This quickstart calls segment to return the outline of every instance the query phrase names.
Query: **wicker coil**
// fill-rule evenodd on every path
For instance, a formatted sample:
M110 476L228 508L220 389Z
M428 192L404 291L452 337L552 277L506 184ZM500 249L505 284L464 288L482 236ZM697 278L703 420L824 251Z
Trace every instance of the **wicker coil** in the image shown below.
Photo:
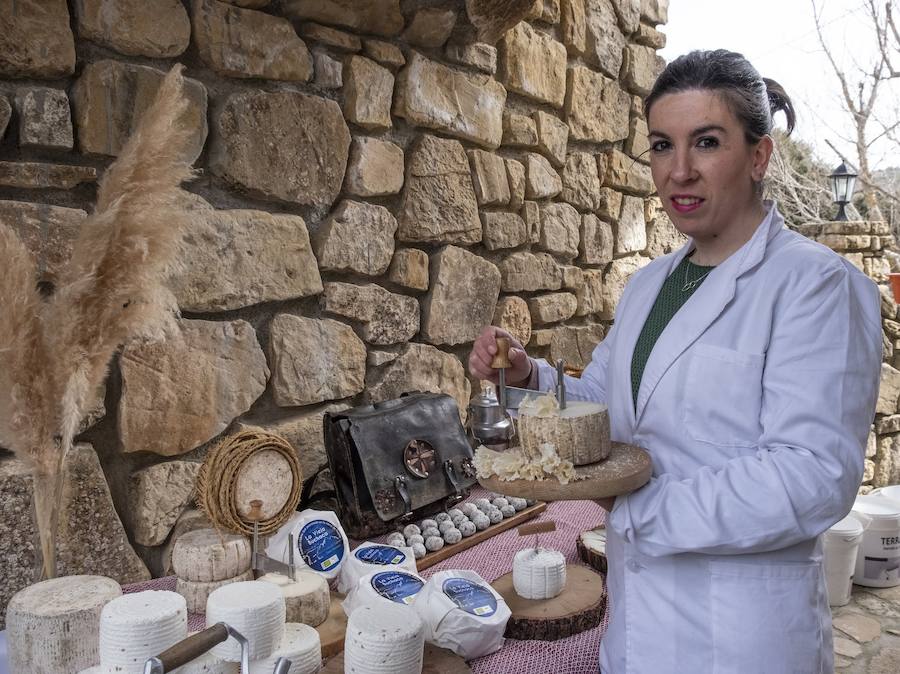
M259 532L263 535L271 534L287 521L299 503L303 479L296 450L284 438L263 430L250 428L224 438L211 449L201 467L197 479L197 503L217 529L248 535L253 533L253 519L241 514L235 498L238 478L244 465L254 454L264 451L274 451L284 458L290 467L292 480L290 494L283 506L272 516L259 520Z

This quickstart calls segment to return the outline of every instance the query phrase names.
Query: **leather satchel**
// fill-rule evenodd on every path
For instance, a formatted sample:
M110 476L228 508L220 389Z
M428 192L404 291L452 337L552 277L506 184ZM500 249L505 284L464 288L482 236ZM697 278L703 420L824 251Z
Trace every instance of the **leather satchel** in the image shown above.
M469 488L476 482L472 448L460 420L458 407L451 395L416 392L392 400L324 414L324 438L328 464L334 481L339 518L346 532L354 538L368 538L385 533L397 522L420 518L449 507L466 497Z

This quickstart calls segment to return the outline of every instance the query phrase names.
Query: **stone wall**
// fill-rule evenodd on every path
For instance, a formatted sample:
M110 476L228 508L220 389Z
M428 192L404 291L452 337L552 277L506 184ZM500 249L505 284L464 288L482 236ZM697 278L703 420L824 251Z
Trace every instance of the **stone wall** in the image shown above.
M896 257L897 243L886 222L847 221L809 224L798 227L798 231L816 240L841 254L878 284L881 295L881 309L884 347L881 380L875 419L869 436L866 454L865 471L860 492L864 494L878 487L900 484L900 314L889 284L888 274L892 270L885 252L893 252Z
M640 101L658 72L668 0L537 0L529 15L495 45L479 43L462 0L0 0L0 221L15 228L40 262L41 282L48 291L94 198L97 178L115 157L168 69L177 61L186 64L194 139L188 154L202 172L190 186L194 221L186 241L185 268L170 284L182 316L164 335L124 347L109 378L104 404L91 416L80 452L97 453L111 494L91 502L114 520L119 515L129 536L111 535L110 547L133 546L153 573L164 573L173 533L203 521L189 510L191 485L206 448L228 429L252 423L279 431L296 446L307 475L322 462L321 413L418 389L447 391L464 408L474 387L463 366L473 338L490 321L510 329L534 352L583 366L606 328L628 274L681 242L652 195ZM30 489L19 465L8 458L4 513ZM2 599L28 579L21 560L9 568ZM144 576L130 560L109 569L123 582Z

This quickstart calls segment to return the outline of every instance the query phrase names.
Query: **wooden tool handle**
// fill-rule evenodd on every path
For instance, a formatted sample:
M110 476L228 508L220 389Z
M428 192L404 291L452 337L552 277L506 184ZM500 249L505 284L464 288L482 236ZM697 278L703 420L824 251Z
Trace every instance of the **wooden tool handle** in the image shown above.
M254 499L249 502L250 508L247 518L252 522L262 521L263 517L262 509L263 501L258 499Z
M500 337L496 339L497 351L491 363L491 367L495 369L506 368L512 367L509 358L510 343L508 338Z
M215 646L228 638L228 633L224 623L218 623L177 643L159 655L158 659L162 663L164 672L171 672L176 669L183 666L201 656Z
M545 522L538 522L520 526L517 530L520 536L532 535L535 534L552 532L556 530L556 524L552 521L547 521Z

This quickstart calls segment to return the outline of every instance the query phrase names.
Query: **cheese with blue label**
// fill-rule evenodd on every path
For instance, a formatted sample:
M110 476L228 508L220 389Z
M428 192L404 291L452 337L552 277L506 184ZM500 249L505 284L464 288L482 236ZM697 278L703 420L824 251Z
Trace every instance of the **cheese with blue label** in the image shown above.
M413 550L409 547L389 545L378 543L365 542L353 550L342 567L338 583L338 591L345 594L356 587L361 578L376 571L391 570L406 570L413 573L417 572Z
M385 569L370 573L360 578L355 587L352 587L341 605L348 617L357 609L362 606L375 606L393 603L410 606L426 582L416 573L403 569Z
M311 509L306 509L294 515L270 538L266 548L266 555L285 563L289 563L289 537L292 533L294 540L294 561L297 569L308 569L330 580L339 576L342 568L349 556L349 542L334 511L322 511Z

